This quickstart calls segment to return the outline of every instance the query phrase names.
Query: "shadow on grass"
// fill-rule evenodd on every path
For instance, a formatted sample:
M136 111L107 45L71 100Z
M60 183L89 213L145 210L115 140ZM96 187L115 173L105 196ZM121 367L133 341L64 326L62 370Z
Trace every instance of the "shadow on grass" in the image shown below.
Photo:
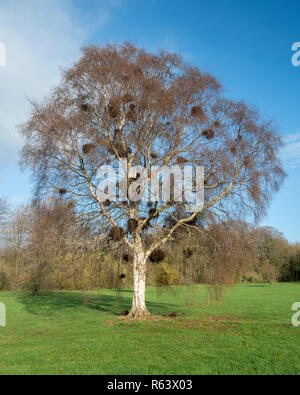
M122 290L119 292L111 295L103 294L101 292L94 294L81 292L53 291L51 292L41 291L38 296L34 297L29 293L25 293L17 295L17 300L24 305L27 311L32 314L39 315L50 315L58 312L79 311L87 308L114 315L120 315L120 312L126 309L130 311L132 299L132 292L128 290ZM147 305L148 309L154 314L164 314L169 312L176 305L153 302L148 302Z
M269 283L249 283L244 285L248 286L246 287L259 288L264 288L269 287L267 288L272 288ZM274 283L272 286L275 285Z

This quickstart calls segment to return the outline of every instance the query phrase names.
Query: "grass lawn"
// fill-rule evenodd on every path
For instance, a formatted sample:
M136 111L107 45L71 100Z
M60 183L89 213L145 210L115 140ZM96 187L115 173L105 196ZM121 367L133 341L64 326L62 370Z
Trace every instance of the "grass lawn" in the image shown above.
M128 322L119 316L119 312L131 306L131 292L123 289L118 298L115 291L107 290L86 292L41 292L40 296L33 298L28 293L0 292L0 302L6 303L7 315L7 327L0 327L0 374L300 374L300 328L291 326L292 304L300 301L300 284L279 283L271 287L266 284L243 284L228 290L222 303L206 305L206 288L201 286L179 288L159 294L155 289L149 289L147 295L148 308L154 314L166 315L175 311L180 315L176 318L163 317L146 321Z

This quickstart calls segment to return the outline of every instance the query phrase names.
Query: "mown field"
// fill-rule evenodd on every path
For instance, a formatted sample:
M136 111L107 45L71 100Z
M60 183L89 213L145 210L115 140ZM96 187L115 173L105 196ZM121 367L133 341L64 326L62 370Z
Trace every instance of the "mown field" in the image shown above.
M300 284L280 283L271 287L266 284L241 284L227 291L222 304L213 303L206 305L206 288L202 286L177 288L158 293L156 289L149 289L147 294L148 308L153 314L162 316L145 321L129 322L119 315L120 311L130 307L131 295L130 290L122 290L119 295L114 291L108 290L85 292L41 292L40 296L33 298L27 293L18 293L8 292L0 293L0 302L6 303L7 315L7 327L0 327L0 374L300 374L300 328L291 326L292 304L300 301ZM165 317L172 312L178 312L179 316L175 318Z

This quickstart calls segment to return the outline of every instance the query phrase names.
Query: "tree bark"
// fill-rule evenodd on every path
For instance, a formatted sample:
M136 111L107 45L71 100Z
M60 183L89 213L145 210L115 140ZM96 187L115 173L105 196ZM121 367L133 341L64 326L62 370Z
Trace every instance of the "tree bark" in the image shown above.
M150 315L150 314L146 307L145 295L146 287L146 262L147 258L146 258L144 253L137 253L134 257L134 262L133 266L134 272L134 283L133 296L132 307L128 317L136 319L144 317Z

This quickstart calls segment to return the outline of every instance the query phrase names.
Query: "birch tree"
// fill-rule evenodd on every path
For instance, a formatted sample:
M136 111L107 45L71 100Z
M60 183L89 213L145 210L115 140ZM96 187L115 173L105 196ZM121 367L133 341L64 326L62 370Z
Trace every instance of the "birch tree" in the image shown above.
M22 163L31 169L35 183L36 198L57 192L76 203L76 211L83 221L94 222L101 221L101 227L107 229L106 237L117 243L125 243L128 249L127 261L132 261L134 276L132 309L129 317L137 318L149 315L145 302L146 274L148 266L164 258L163 246L170 240L179 228L196 228L205 233L205 219L221 220L229 215L236 218L242 214L253 214L256 219L264 212L273 192L279 188L284 176L278 154L282 141L272 122L263 118L257 110L242 102L234 102L225 96L220 83L210 74L201 72L197 67L185 63L179 55L163 51L153 54L127 43L122 45L92 46L84 48L78 62L63 72L60 85L54 89L43 102L32 102L32 115L21 128L25 141L22 156ZM154 167L173 167L177 169L201 166L205 169L204 186L205 190L204 203L192 211L190 201L184 193L176 199L176 185L182 181L172 177L166 185L153 171ZM112 190L110 186L99 195L99 169L107 166L123 176L115 184L115 198L111 198ZM163 199L157 194L151 195L154 185L160 189L169 184L171 191L167 199ZM193 175L190 192L200 192ZM144 196L150 197L146 202Z

